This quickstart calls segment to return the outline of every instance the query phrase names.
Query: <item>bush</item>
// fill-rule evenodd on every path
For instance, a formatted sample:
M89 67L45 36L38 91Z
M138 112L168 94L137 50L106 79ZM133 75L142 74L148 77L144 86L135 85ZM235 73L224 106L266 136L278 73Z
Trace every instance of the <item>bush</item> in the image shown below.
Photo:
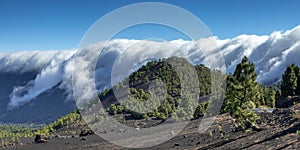
M300 135L300 130L297 130L296 133L299 137Z
M117 108L117 113L121 113L124 112L125 109L124 108L122 105L118 105Z
M114 115L117 114L117 110L118 112L116 105L115 104L111 104L108 111L110 115Z

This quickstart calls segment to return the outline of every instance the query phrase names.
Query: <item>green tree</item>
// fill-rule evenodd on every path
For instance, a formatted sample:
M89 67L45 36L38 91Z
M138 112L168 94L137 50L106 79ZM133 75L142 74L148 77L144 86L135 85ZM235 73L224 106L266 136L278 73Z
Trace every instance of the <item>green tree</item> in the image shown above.
M289 96L294 96L296 95L297 83L297 77L295 71L296 66L293 64L289 66L288 66L286 70L282 76L282 80L281 87L282 96L286 97Z
M261 105L268 106L266 107L274 108L275 106L276 94L275 87L273 86L267 87L264 85L260 85L261 98Z
M117 113L122 113L124 111L124 107L122 105L118 105L117 108Z
M266 93L266 106L271 107L269 108L274 108L275 106L276 96L276 92L274 87L272 86L270 87L268 87Z
M261 98L260 102L262 103L260 104L265 106L266 104L267 98L268 100L267 93L267 87L264 85L259 85L260 92Z
M205 102L197 106L194 114L194 118L196 119L201 117L204 116L206 110L208 106L208 102Z
M244 57L241 63L239 64L238 64L233 76L236 79L238 88L237 87L238 92L240 90L239 95L241 96L240 99L240 105L241 107L242 103L250 101L253 101L257 106L260 105L260 98L259 85L256 79L257 76L255 71L255 67L252 61L251 63L247 57Z
M299 66L295 66L294 70L295 72L295 74L297 78L297 82L296 93L294 94L299 95L300 95L300 70Z
M117 108L115 104L111 104L108 111L110 115L114 115L117 114Z
M245 129L251 127L255 129L257 128L256 121L259 117L258 115L250 110L261 104L260 103L260 94L258 82L256 80L256 76L255 67L253 63L249 61L247 57L244 57L241 63L237 65L236 69L233 75L229 75L227 78L226 100L225 103L225 110L229 112L232 117L236 118L239 123L239 126Z

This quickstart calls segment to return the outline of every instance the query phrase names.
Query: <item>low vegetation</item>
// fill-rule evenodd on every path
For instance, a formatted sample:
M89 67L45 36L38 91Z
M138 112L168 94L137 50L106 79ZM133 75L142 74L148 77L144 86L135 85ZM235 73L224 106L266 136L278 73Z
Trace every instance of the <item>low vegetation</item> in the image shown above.
M30 137L34 135L34 132L38 130L42 125L23 124L22 124L1 124L0 127L0 140L1 138L16 137Z
M60 117L58 120L53 123L46 126L45 126L39 130L35 131L35 134L48 135L50 135L50 133L56 132L60 129L65 128L64 133L62 134L69 135L74 135L77 133L75 132L74 134L74 129L78 128L85 125L85 123L81 118L81 116L78 110L76 110L70 113L65 116Z

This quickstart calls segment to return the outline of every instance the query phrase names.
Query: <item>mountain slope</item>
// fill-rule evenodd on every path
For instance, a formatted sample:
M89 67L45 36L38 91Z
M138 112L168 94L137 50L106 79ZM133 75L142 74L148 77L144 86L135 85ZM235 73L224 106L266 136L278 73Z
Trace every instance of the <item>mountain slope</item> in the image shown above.
M66 101L67 98L66 91L56 86L44 92L38 96L31 100L31 102L23 105L19 107L12 109L8 109L8 104L10 100L10 93L14 88L18 86L22 86L31 80L35 79L36 73L34 72L29 72L20 74L16 73L0 73L0 82L2 86L0 86L0 100L1 98L0 105L0 122L9 123L49 123L55 121L59 117L65 115L75 109L76 107L75 101L70 100Z

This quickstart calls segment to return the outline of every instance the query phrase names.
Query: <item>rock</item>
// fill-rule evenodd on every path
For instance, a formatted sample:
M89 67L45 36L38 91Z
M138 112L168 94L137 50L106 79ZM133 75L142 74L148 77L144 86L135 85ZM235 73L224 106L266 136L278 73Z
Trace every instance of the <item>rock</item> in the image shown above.
M300 96L292 96L294 97L288 96L287 98L281 97L280 97L277 99L275 104L276 108L287 108L292 106L296 103L299 103L300 101Z
M40 143L46 143L48 141L46 139L42 139L41 138Z
M36 143L38 143L41 139L41 135L36 135L34 141Z
M79 140L84 141L88 140L87 139L86 137L83 137Z
M15 146L17 144L13 143L9 143L9 146Z
M180 144L179 143L175 143L175 146L180 146Z
M88 136L89 135L93 135L95 133L91 130L85 130L81 131L81 133L79 135L79 137Z
M40 134L36 134L38 135L35 135L34 142L37 143L46 143L47 141L47 139L41 135Z
M45 138L47 141L51 140L51 137L50 136L46 136Z
M59 135L55 135L56 140L57 139L60 139L62 137Z
M39 134L38 133L35 137L34 142L37 143L46 143L47 141L44 136L43 136Z

